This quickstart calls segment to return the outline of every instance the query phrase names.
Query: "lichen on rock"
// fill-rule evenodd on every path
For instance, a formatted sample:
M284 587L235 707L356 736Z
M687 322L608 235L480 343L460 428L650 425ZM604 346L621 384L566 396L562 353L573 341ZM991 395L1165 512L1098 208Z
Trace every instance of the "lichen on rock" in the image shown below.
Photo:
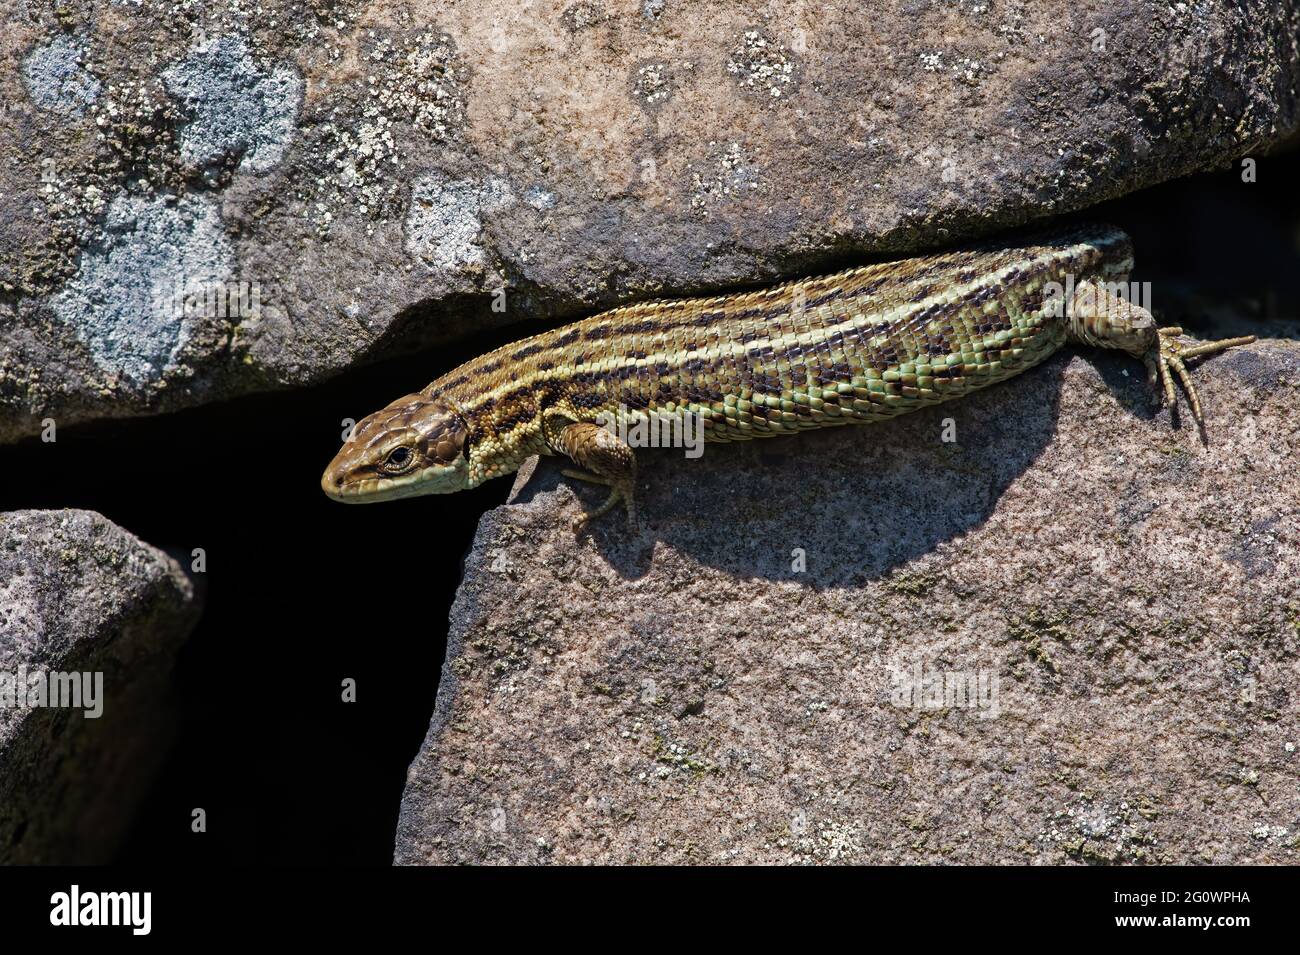
M406 229L408 250L438 276L446 278L464 273L481 271L489 262L483 239L483 217L511 200L507 184L495 179L479 182L450 179L440 173L430 173L413 183Z
M40 107L75 116L82 115L88 106L97 100L101 87L100 81L84 64L85 46L66 36L57 36L45 44L34 47L26 56L22 65L22 74L30 97Z
M230 153L240 157L240 168L253 172L264 172L279 164L295 132L294 124L303 96L303 80L293 68L282 64L265 69L255 62L245 40L237 35L227 35L206 41L190 51L185 58L163 70L162 76L169 92L183 102L188 118L180 138L181 159L203 167Z
M218 206L211 200L198 195L171 199L122 195L109 207L102 236L84 253L78 275L49 302L56 316L74 329L102 370L138 386L157 382L171 365L199 319L185 312L185 292L201 285L224 283L233 271L233 251L223 231Z

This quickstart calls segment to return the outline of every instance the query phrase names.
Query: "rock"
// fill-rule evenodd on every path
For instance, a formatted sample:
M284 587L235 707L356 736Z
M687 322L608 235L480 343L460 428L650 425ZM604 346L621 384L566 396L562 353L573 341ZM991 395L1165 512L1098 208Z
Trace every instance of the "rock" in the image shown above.
M518 482L510 503L485 516L464 567L433 724L408 774L394 855L399 863L833 863L1059 863L1063 862L1296 863L1300 716L1292 696L1300 639L1300 343L1268 340L1209 360L1195 371L1208 421L1208 447L1196 438L1189 417L1152 409L1141 365L1115 353L1061 354L1039 369L969 398L877 425L708 449L696 462L669 451L642 451L639 533L610 518L576 542L568 526L580 507L598 503L600 489L571 485L549 460Z
M193 587L176 562L92 511L67 510L0 513L0 864L101 864L111 859L176 730L169 695L169 680L176 654L199 615ZM24 707L20 701L35 699L33 679L50 688L53 674L90 674L80 708Z
M138 0L130 4L8 5L0 15L0 48L13 65L0 82L0 442L38 433L45 417L61 423L179 408L258 390L311 383L360 362L509 321L580 313L638 297L695 292L816 271L863 253L906 253L1078 208L1160 181L1258 153L1296 129L1299 14L1295 0L1171 5L1159 0L1058 0L1018 5L917 2L875 10L850 1L687 4L671 1L422 4L377 0L193 4Z

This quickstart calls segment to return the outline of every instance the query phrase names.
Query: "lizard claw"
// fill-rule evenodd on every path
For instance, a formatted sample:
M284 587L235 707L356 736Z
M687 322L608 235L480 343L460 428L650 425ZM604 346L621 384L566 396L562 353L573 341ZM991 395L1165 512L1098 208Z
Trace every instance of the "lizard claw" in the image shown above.
M1182 327L1172 326L1158 329L1157 342L1143 357L1148 373L1148 380L1152 386L1160 385L1157 400L1162 404L1174 405L1176 401L1175 376L1187 394L1194 420L1203 428L1204 423L1198 394L1185 363L1186 359L1219 353L1229 348L1254 342L1256 338L1252 335L1210 342L1196 343L1189 339L1181 339L1183 331Z
M573 533L580 535L596 520L608 513L621 501L625 505L629 530L636 531L638 524L632 484L623 482L611 483L611 493L603 504L575 519L573 523Z

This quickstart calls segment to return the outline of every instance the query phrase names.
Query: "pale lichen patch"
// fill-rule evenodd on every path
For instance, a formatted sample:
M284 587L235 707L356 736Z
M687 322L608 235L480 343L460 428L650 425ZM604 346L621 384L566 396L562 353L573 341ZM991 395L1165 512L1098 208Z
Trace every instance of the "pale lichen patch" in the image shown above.
M79 116L98 98L101 87L100 81L85 65L85 45L68 37L61 36L31 50L23 61L22 74L29 97L39 107L68 115Z
M704 170L693 172L691 179L691 208L699 215L707 217L711 207L758 188L757 178L739 143L733 142L722 147L713 166ZM718 144L711 142L708 147L717 150Z
M1067 855L1094 862L1113 863L1129 863L1161 860L1155 857L1157 842L1151 822L1160 814L1155 804L1148 798L1110 800L1098 798L1086 793L1078 796L1072 803L1058 809L1037 836L1038 846L1051 850L1061 850Z
M571 33L576 33L609 19L611 17L601 4L587 0L581 0L566 8L561 15L561 21Z
M413 35L394 35L381 31L370 31L363 46L360 75L335 97L330 111L312 119L312 141L305 150L312 166L322 171L314 190L299 197L309 200L308 211L321 236L330 233L339 215L361 215L367 234L401 214L409 198L409 149L400 148L413 134L436 144L456 142L466 125L464 86L467 78L450 35L428 28Z
M653 107L661 105L671 96L672 88L669 64L662 62L651 62L638 67L635 74L633 92L635 99L644 107Z
M413 186L406 224L406 246L408 253L424 262L435 273L446 275L482 270L488 263L488 256L483 244L483 217L508 202L511 198L508 186L499 180L476 181L451 179L440 173L432 173L417 180Z
M783 47L763 31L751 30L745 32L733 50L725 67L737 80L742 90L759 94L771 100L777 100L790 94L796 88L793 53Z
M240 157L240 169L262 173L278 165L294 133L294 125L303 95L303 82L295 69L283 64L264 69L253 59L245 39L234 34L209 40L192 49L187 56L162 73L168 91L183 103L189 119L180 136L181 158L187 163L206 166L231 153Z
M177 307L176 287L180 279L189 285L224 282L232 272L234 255L224 233L216 203L200 197L142 197L123 195L114 200L108 209L103 233L83 254L79 274L49 301L56 316L75 330L97 364L109 374L140 385L158 382L168 371L193 330L196 320Z

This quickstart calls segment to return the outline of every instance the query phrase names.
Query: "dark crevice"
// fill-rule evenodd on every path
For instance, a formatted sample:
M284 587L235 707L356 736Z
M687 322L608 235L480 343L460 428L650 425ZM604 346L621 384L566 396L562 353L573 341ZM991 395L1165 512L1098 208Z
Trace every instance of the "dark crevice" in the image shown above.
M460 563L481 512L503 501L511 483L505 479L453 498L423 498L388 506L351 507L328 501L319 490L319 475L339 445L343 417L360 418L406 392L413 391L472 355L505 342L506 336L477 335L463 343L358 370L312 390L256 396L192 411L60 429L53 445L30 441L0 451L11 476L4 483L2 509L83 508L95 510L187 564L193 547L206 550L207 572L197 578L205 600L203 617L179 660L175 678L181 723L178 741L121 854L123 862L387 864L406 770L429 724L443 656L449 608L460 578ZM207 810L208 834L190 833L190 814L195 807ZM340 703L345 678L357 680L357 703Z

